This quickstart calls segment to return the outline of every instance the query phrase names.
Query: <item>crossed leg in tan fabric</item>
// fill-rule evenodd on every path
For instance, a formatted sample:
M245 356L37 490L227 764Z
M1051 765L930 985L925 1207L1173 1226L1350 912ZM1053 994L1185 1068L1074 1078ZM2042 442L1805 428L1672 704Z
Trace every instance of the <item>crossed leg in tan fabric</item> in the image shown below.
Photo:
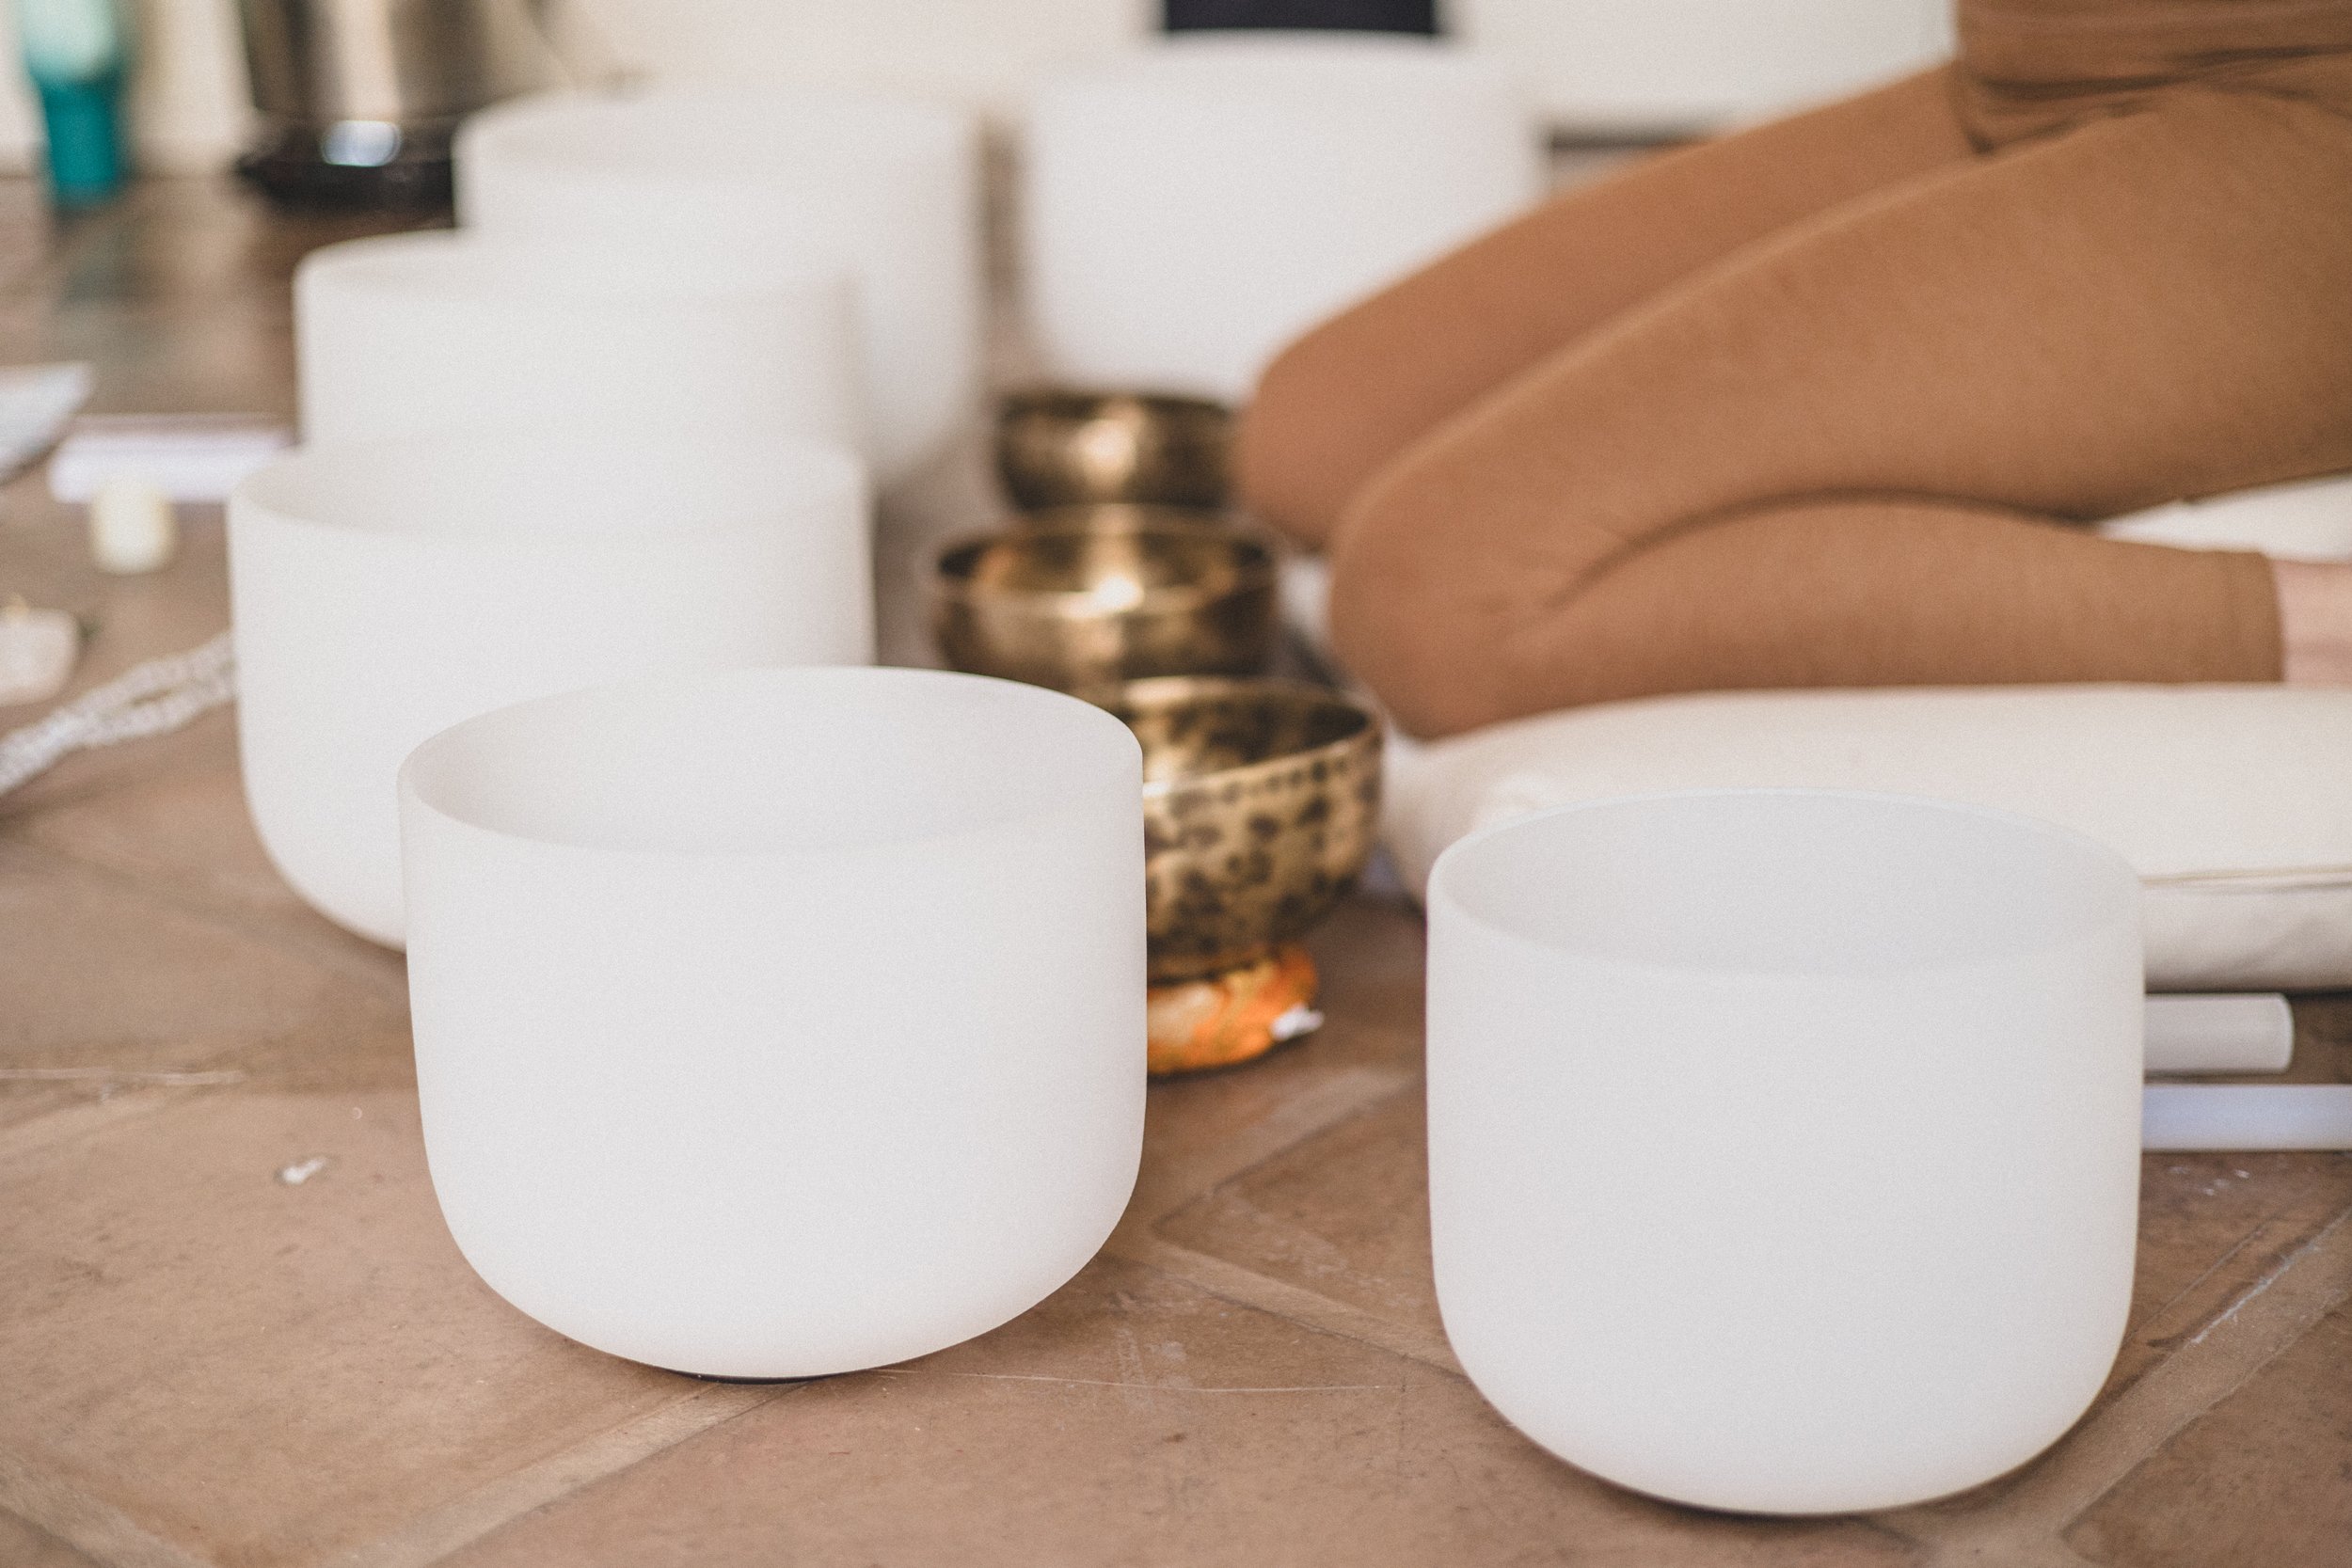
M2070 525L2149 504L2352 467L2352 119L2310 103L2185 84L2122 113L1985 154L1964 135L1943 71L1661 161L1547 207L1322 327L1277 360L1244 424L1243 485L1256 510L1333 555L1333 632L1340 654L1413 732L1434 735L1577 703L1695 689L2056 681L2273 680L2280 674L2280 591L2263 557L2113 544Z

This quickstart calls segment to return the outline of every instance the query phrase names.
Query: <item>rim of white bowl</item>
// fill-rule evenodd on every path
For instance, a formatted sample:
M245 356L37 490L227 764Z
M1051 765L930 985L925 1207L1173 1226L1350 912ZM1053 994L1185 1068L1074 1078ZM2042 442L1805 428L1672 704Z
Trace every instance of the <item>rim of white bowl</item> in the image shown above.
M2042 839L2072 856L2086 875L2108 877L2117 888L2129 890L2116 916L2137 923L2140 879L2137 871L2110 846L2071 828L2024 814L1935 797L1885 791L1800 786L1721 786L1639 792L1558 805L1480 829L1457 840L1439 854L1427 879L1426 906L1433 922L1439 911L1477 929L1482 935L1525 950L1618 972L1748 980L1832 981L1999 968L2036 952L2057 951L2091 939L2106 926L2107 916L2095 913L2076 918L2071 930L2045 941L2026 941L1992 953L1975 952L1942 960L1906 960L1856 969L1733 964L1628 957L1591 945L1544 940L1472 909L1451 886L1468 862L1496 842L1564 818L1630 807L1711 800L1772 799L1859 802L1977 820Z
M1133 795L1138 890L1143 850L1140 744L1125 724L1101 707L1046 688L962 673L886 666L846 665L748 668L700 672L597 685L516 703L460 721L423 740L404 760L397 777L401 800L464 832L511 845L526 845L582 857L679 863L802 861L855 857L918 845L946 843L1005 832L1085 803L1100 801L1105 789ZM1025 708L1092 753L1086 768L1057 766L1036 769L1041 797L1013 809L989 811L949 826L859 836L849 842L711 845L586 843L577 836L526 831L490 820L448 800L458 781L436 773L465 765L451 753L493 740L502 728L567 716L573 730L593 729L601 712L639 711L671 692L717 691L731 686L921 689L943 693L962 689L1013 708ZM1009 755L1029 757L1033 735L1004 736ZM969 758L943 757L943 765L968 765Z

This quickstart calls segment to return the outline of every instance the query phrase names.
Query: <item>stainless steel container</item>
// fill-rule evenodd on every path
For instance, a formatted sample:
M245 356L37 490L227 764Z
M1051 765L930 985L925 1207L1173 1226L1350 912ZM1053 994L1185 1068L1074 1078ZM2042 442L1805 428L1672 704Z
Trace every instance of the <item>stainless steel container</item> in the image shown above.
M450 198L452 138L462 117L497 100L554 82L558 73L542 23L547 0L238 0L253 105L262 119L262 135L239 165L242 173L280 198L365 205L433 205Z

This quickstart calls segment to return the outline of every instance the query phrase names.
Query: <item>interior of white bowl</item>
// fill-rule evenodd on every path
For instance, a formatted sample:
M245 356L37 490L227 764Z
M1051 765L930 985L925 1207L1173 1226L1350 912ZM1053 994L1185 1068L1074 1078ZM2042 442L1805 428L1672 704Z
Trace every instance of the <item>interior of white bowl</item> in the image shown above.
M2119 856L2084 837L2029 819L1940 801L1829 791L1739 790L1644 797L1546 813L1480 833L1449 849L1433 878L1431 896L1486 927L1556 952L1644 966L1745 974L1858 974L1991 962L2063 945L2137 915L2137 881Z
M614 431L545 436L429 436L309 448L249 476L239 487L238 501L285 518L367 532L469 537L681 535L760 522L810 505L863 504L859 464L846 451L820 443L749 442L721 435L669 437Z
M1136 742L1120 721L1089 704L1035 687L931 671L844 668L743 671L604 687L505 707L442 732L414 752L403 774L423 805L491 833L584 849L696 854L746 854L845 851L973 832L1064 809L1097 809L1105 799L1136 801L1138 865L1141 852Z

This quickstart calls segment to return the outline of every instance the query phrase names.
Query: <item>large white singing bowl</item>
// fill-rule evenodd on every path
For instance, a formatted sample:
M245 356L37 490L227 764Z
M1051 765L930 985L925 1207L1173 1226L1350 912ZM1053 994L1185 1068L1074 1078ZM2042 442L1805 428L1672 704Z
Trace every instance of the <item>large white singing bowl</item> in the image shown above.
M510 707L448 730L418 749L401 773L417 1069L430 1173L452 1235L487 1284L526 1314L600 1351L702 1375L770 1379L840 1372L933 1352L1009 1321L1071 1278L1110 1234L1137 1173L1144 1107L1145 941L1139 747L1101 709L1041 689L930 671L755 671L603 688Z
M1470 43L1524 64L1554 122L1575 130L1644 137L1699 134L1852 93L1949 56L1953 43L1950 0L1453 0L1448 17Z
M844 269L855 277L874 455L885 478L900 477L936 451L969 412L979 383L980 283L977 135L970 117L942 107L838 89L675 89L621 97L555 94L514 101L471 118L456 142L459 209L465 226L481 233L662 260L723 256L793 275L812 267Z
M668 266L589 248L436 232L360 239L311 251L295 272L294 301L303 436L313 444L453 430L564 430L587 422L671 430L737 429L750 438L805 437L859 449L863 440L851 287L847 274L749 268L710 258Z
M1636 798L1549 812L1464 839L1439 858L1429 889L1428 1039L1429 1160L1436 1281L1448 1338L1478 1389L1521 1431L1558 1455L1608 1480L1669 1499L1730 1510L1804 1514L1911 1504L1985 1481L2037 1454L2077 1419L2106 1376L2125 1323L2135 1255L2142 1011L2137 879L2103 846L2028 819L1922 800L1822 792L1739 791Z
M514 444L491 437L421 437L306 451L247 477L229 503L230 565L239 682L240 739L246 797L264 848L296 892L328 917L372 940L398 946L403 938L395 772L418 742L458 720L532 696L635 674L732 665L864 662L873 656L866 488L855 459L835 448L577 436Z
M1240 402L1275 352L1318 321L1507 218L1541 194L1539 141L1529 104L1513 79L1485 60L1427 40L1359 35L1270 34L1179 38L1047 85L1034 100L1026 137L1025 261L1028 309L1052 371L1079 384L1167 388Z

